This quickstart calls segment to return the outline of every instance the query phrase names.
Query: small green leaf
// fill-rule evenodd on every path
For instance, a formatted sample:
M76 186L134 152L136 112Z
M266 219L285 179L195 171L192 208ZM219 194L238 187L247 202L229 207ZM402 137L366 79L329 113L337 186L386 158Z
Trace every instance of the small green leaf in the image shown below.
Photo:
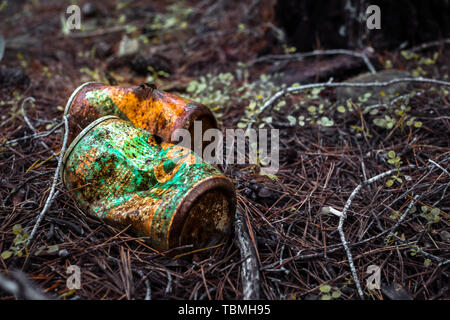
M394 181L395 180L390 179L386 182L386 186L389 187L391 187L393 185Z
M281 101L276 105L281 108L282 107L286 105L286 101L283 100Z
M47 253L53 253L59 250L59 249L58 245L51 245L53 246L49 246L47 250Z
M422 212L426 213L428 211L428 207L426 206L421 206L421 208Z
M435 216L439 216L440 212L440 209L438 208L433 208L430 212L431 214Z
M327 294L328 295L323 295L321 298L321 300L331 300L332 298L332 296Z
M322 117L320 120L320 122L323 126L328 127L332 126L334 125L334 121L329 119L328 117Z
M22 226L19 224L15 224L17 225L14 225L12 229L13 233L13 234L17 235L21 233L22 231Z
M2 259L4 259L5 260L11 257L13 253L14 252L8 251L4 251L4 253L3 251L1 255Z
M346 111L345 107L343 106L338 106L337 108L338 112L343 113L347 112Z
M431 260L427 258L427 259L424 260L424 265L425 267L429 267L431 263Z
M392 159L394 159L396 155L395 151L389 151L388 153L388 157Z
M332 297L335 299L339 298L341 296L341 292L338 290L332 292Z
M329 285L323 285L320 287L320 291L323 293L329 293L331 290L331 286Z
M34 255L37 256L41 253L42 253L42 252L45 248L45 246L41 246L35 251Z
M420 121L416 121L418 122L414 122L414 127L418 128L422 127L422 122Z
M296 120L297 120L294 116L290 115L288 116L287 117L287 118L289 122L290 125L294 125L296 124Z

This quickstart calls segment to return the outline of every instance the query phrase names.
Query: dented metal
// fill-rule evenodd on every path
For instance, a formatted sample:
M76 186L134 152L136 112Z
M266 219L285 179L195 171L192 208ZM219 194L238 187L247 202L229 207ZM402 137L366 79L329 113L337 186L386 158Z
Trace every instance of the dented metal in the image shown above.
M205 162L189 149L163 142L155 135L115 116L105 116L88 124L84 122L80 123L80 130L65 153L63 161L62 180L65 185L74 195L82 210L109 223L123 227L128 226L139 236L145 237L152 246L160 250L164 250L192 243L197 248L217 244L230 231L236 206L236 196L233 183L218 170ZM173 129L169 124L177 127L178 107L171 108L174 113L156 125L143 117L132 117L142 114L136 109L131 109L131 103L138 103L142 109L149 105L141 104L149 98L138 99L132 89L118 89L96 84L82 87L71 105L79 107L88 112L85 116L89 117L90 113L118 112L115 108L121 106L134 121L147 128L157 129L161 132L169 132ZM72 116L70 121L84 121L80 112L80 117ZM153 103L161 98L152 98Z
M149 84L142 84L138 86L111 86L93 82L88 82L76 89L70 98L64 114L70 114L69 123L70 130L69 143L88 125L93 121L103 116L114 115L129 121L138 127L160 136L164 141L173 143L172 134L175 130L183 128L189 130L192 138L194 133L194 121L202 121L202 132L217 127L217 122L212 113L206 106L170 93L158 90ZM201 139L201 137L194 137L191 141L195 138Z

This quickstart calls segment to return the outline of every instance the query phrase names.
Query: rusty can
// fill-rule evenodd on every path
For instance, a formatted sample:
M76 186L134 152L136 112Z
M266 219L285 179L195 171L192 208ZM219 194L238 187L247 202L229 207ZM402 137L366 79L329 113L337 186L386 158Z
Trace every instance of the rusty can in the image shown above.
M158 90L154 86L145 83L137 86L113 86L92 82L87 82L76 89L72 94L66 106L65 114L70 114L69 123L70 132L69 137L69 143L89 124L100 117L108 115L114 115L131 122L137 127L148 131L159 136L166 142L177 143L172 138L172 133L178 129L186 129L194 137L194 121L201 121L202 133L211 128L217 128L217 122L211 111L204 105L179 96L174 94ZM193 138L191 148L193 150Z
M72 142L64 155L61 174L64 185L72 192L83 211L114 225L122 227L128 226L139 236L144 237L155 249L164 250L191 244L196 248L202 248L219 243L229 232L234 218L236 203L236 195L233 183L213 166L205 162L190 149L160 141L159 137L135 126L130 123L115 116L104 116L86 126Z

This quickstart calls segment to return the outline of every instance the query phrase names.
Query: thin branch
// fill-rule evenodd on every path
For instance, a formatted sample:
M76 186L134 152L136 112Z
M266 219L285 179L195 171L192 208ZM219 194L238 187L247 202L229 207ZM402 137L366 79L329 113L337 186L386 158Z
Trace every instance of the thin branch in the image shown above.
M428 159L428 161L440 169L444 172L450 177L450 173L444 168L440 165L434 161L430 159Z
M281 267L287 263L294 261L302 261L311 259L316 258L324 257L326 253L333 253L339 251L344 247L342 243L341 244L337 244L326 247L326 251L324 253L325 246L313 249L322 251L322 252L305 255L304 256L303 252L310 249L302 249L298 251L296 255L278 262L273 263L265 266L263 270L270 271L281 271L277 268ZM384 230L380 233L360 241L348 244L349 247L355 247L372 241L380 238L384 236L389 234L393 234L398 227L399 227L406 217L407 213L409 212L413 205L423 197L426 195L422 194L417 197L413 197L413 201L411 201L401 216L394 225L390 228ZM441 266L449 263L449 260L443 260L438 257L435 261L439 262L439 266ZM418 217L418 214L405 221L406 222L412 221ZM420 252L433 258L436 257L422 250ZM403 195L401 195L398 199L404 198L410 191L406 191ZM424 167L417 167L416 169L420 170L424 170ZM430 170L430 172L425 176L427 176L434 170Z
M38 134L38 132L32 124L28 117L25 111L25 104L29 101L31 101L33 104L35 101L34 97L26 97L28 98L24 99L21 105L21 111L24 119L29 128L30 128L36 136ZM46 149L51 151L53 155L55 155L54 151L49 148L47 144L43 141L41 140L40 142L42 146Z
M235 228L238 238L238 245L240 250L241 258L243 259L241 277L243 285L243 300L255 300L259 299L259 292L260 290L259 285L260 277L258 267L258 263L254 253L251 241L249 236L246 230L246 223L242 218L242 214L236 209L236 215Z
M2 146L9 145L17 142L23 140L29 139L40 138L48 136L58 129L59 128L65 123L63 122L60 123L55 126L55 127L48 131L40 133L36 133L32 135L30 135L15 139L4 142L6 143L0 144L0 146Z
M10 192L5 198L3 201L3 206L4 208L6 204L12 195L13 195L17 192L24 186L26 185L31 181L43 175L45 175L50 173L53 171L44 171L39 173L34 176L28 178L19 185L12 190Z
M54 197L55 193L56 186L58 181L59 173L61 168L62 162L63 157L66 150L69 132L68 119L67 115L63 117L65 129L62 148L59 157L57 168L54 175L53 182L51 187L50 192L43 209L40 213L27 242L27 246L31 246L30 245L39 227L41 222L47 211L50 207Z
M330 82L322 83L316 83L286 88L275 93L272 97L267 100L261 108L259 113L262 113L268 108L278 99L286 94L304 90L308 89L326 87L384 87L389 86L393 84L405 82L428 83L446 86L450 86L450 82L439 80L420 77L415 78L401 78L395 79L385 82L378 82L356 83L350 82L334 83Z
M25 111L25 107L24 107L27 102L30 101L33 103L35 102L35 101L34 97L26 97L28 98L24 99L21 105L21 111L23 116L26 123L34 133L37 133L36 129L34 127L31 123L27 116Z
M146 291L145 300L151 300L151 290L150 283L148 278L148 274L146 277L144 274L140 269L131 269L134 271L142 278L140 279L145 279L144 282L146 287Z
M339 221L338 229L342 243L346 252L349 264L360 298L364 300L364 294L361 287L353 260L352 254L345 237L345 234L343 230L343 225L346 218L346 214L353 200L359 192L363 187L373 183L382 179L399 171L403 171L410 168L414 168L417 166L411 165L410 166L399 168L401 169L393 169L378 175L367 180L359 184L353 191L347 201L342 211Z
M167 285L165 289L165 294L167 294L171 292L172 290L172 277L169 271L166 271L167 275L168 281Z
M399 96L393 99L387 103L381 103L368 106L364 109L372 110L371 109L382 107L386 107L387 108L393 105L399 101L405 99L410 99L417 96L420 96L425 92L421 91L413 94L409 93L401 96Z
M444 44L450 44L450 38L448 38L446 39L440 40L424 43L407 50L407 51L411 52L415 52L430 48L430 47L443 45Z

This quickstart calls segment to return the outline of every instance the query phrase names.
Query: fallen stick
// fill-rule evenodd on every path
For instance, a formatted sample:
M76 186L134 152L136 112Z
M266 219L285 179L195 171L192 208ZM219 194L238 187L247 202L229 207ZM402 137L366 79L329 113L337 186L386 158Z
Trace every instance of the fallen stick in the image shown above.
M246 225L245 221L242 219L242 215L237 209L236 213L235 228L238 238L238 245L240 250L241 258L243 259L241 271L241 277L243 285L243 300L255 300L259 299L259 294L260 288L259 283L260 279L258 263L254 253L250 237L245 229Z
M146 289L146 294L144 300L151 300L151 290L150 283L148 277L148 273L146 277L143 272L139 269L132 269L132 271L135 271L144 281L144 282ZM150 274L151 270L149 273Z
M407 169L413 168L417 167L414 165L411 165L397 169L393 169L380 174L362 182L355 188L349 197L342 211L342 215L340 217L338 227L338 232L339 232L342 244L344 246L351 271L359 295L361 299L364 299L364 294L362 290L353 260L352 254L345 237L345 234L343 230L343 226L347 215L346 213L348 210L353 200L359 192L363 187L373 183L382 179L399 171L403 171Z
M25 111L25 104L29 101L31 101L33 104L35 101L36 100L32 97L26 97L28 98L24 99L21 105L21 111L26 124L27 124L30 129L32 130L35 135L39 134L27 116L26 112ZM50 150L53 155L55 155L55 154L52 149L51 151L48 146L44 141L40 141L41 144L45 149Z
M407 214L411 208L420 198L424 196L423 193L416 198L413 197L413 199L399 219L397 221L394 226L388 229L383 229L381 233L357 242L349 244L349 247L355 247L372 241L382 237L382 236L395 233L395 231L405 219ZM300 249L296 255L271 264L265 266L263 270L274 268L274 270L290 262L307 260L315 258L323 257L325 256L325 252L314 253L312 254L304 255L303 252L311 249ZM343 248L343 243L337 244L326 247L321 247L315 248L312 250L322 251L326 249L326 254L327 253L333 253L338 251ZM416 184L420 183L426 177L433 172L432 168L424 177L419 180ZM404 192L398 199L401 199L408 195L411 189ZM331 207L324 207L322 210L323 213L332 213L329 209ZM418 215L406 220L406 222L416 219ZM335 210L337 211L336 215L340 216L342 215L342 211ZM417 167L416 170L424 170L424 167ZM435 260L441 264L443 260ZM442 263L446 264L450 262L449 261L445 261Z
M55 193L56 186L58 181L59 174L61 167L63 158L66 150L69 132L68 119L68 115L63 117L65 128L65 130L63 139L63 143L59 157L58 162L57 168L55 172L52 185L50 191L49 195L45 203L44 207L40 213L37 220L27 241L27 246L29 247L38 229L43 218L50 207L54 197Z
M410 49L405 50L407 51L412 52L417 52L422 50L427 49L434 46L438 46L446 44L450 44L450 38L448 38L446 39L440 40L424 43L420 45L414 47Z
M259 114L261 114L269 107L278 99L286 94L304 90L308 89L326 87L384 87L389 86L393 84L405 82L428 83L446 86L450 86L450 82L446 81L427 78L418 77L416 78L401 78L395 79L385 82L373 82L361 83L345 82L337 83L329 82L308 84L299 86L291 87L286 88L275 93L272 97L267 100L261 108Z
M40 138L48 136L51 134L64 124L63 122L62 122L58 124L50 130L45 132L38 133L31 135L26 136L11 140L7 141L4 143L0 144L0 146L4 146L12 144L22 140L38 138Z

